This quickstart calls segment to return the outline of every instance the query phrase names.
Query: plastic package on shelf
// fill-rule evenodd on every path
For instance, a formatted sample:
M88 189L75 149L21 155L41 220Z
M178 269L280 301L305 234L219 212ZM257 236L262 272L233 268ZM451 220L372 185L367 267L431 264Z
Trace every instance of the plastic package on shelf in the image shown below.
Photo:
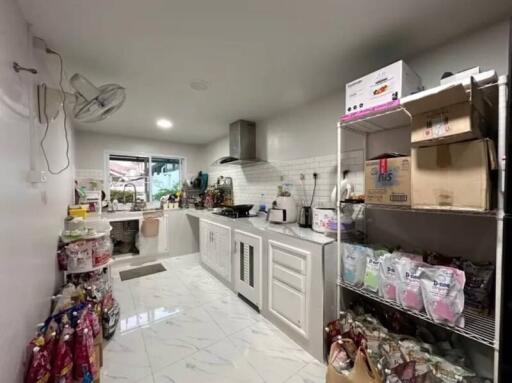
M397 297L398 285L398 270L397 268L400 257L395 254L390 254L388 253L381 257L380 269L379 276L379 295L385 299L393 301L398 303Z
M438 266L436 267L425 267L420 270L421 273L420 278L423 298L426 311L430 318L436 322L441 323L446 323L450 325L456 325L460 327L464 327L464 318L463 314L464 306L464 294L465 276L464 271L449 267Z
M93 267L92 250L90 245L87 241L83 240L70 243L66 245L67 267L67 271L75 272L80 271L87 271Z
M379 289L379 277L381 260L383 255L387 254L387 251L383 250L375 250L367 256L366 269L364 279L364 288L375 293L377 293Z
M365 246L356 244L344 243L343 260L343 280L346 282L355 286L363 286L367 257L373 254L373 250Z
M112 255L113 247L112 240L108 237L102 237L104 238L95 239L90 241L92 252L92 259L93 267L100 266L107 263L111 259Z
M399 279L398 288L398 300L402 307L419 312L423 311L424 306L420 280L421 274L421 267L426 265L413 259L403 256L397 262L397 267Z

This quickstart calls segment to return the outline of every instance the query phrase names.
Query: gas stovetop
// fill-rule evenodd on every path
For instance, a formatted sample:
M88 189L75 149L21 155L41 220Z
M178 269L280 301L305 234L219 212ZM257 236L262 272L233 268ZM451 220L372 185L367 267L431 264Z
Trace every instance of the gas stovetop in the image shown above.
M251 214L249 210L244 211L242 210L238 210L229 208L225 208L221 210L213 213L214 214L225 216L231 218L244 218L253 217L257 216L255 214Z

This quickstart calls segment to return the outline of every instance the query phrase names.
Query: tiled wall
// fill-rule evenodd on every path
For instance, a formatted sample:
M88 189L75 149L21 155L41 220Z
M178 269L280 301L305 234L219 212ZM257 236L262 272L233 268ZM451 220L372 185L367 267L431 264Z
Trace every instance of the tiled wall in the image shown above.
M214 184L219 176L229 177L233 178L235 204L259 204L263 193L265 203L269 206L276 196L278 185L285 183L292 184L292 194L300 205L305 201L309 206L313 189L313 172L319 173L313 206L328 207L332 205L330 199L331 193L335 185L337 173L336 166L336 154L319 157L315 157L285 161L260 162L241 166L213 166L209 168L209 183ZM351 170L347 177L354 187L356 193L363 193L363 150L343 152L342 157L342 169ZM80 185L88 186L88 182L92 180L102 182L104 174L102 169L76 169L76 177ZM304 182L300 178L301 174L305 175Z
M269 206L276 196L278 184L286 183L293 184L292 194L300 205L305 199L309 205L313 188L313 172L319 173L313 206L327 207L331 206L330 195L336 183L337 172L336 167L336 154L323 156L286 161L262 162L240 166L217 166L209 168L209 183L214 185L219 175L233 178L235 204L259 204L263 193L265 203ZM342 158L342 169L350 170L348 177L350 181L354 186L356 193L363 193L363 150L344 152ZM305 181L300 180L301 174L305 175Z

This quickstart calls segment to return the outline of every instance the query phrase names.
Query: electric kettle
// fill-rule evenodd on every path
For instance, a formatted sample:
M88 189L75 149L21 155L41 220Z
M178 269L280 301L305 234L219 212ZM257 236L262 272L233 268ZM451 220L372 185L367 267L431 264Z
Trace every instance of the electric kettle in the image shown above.
M313 227L312 226L312 208L309 206L304 206L300 208L298 219L298 223L300 227L309 228Z

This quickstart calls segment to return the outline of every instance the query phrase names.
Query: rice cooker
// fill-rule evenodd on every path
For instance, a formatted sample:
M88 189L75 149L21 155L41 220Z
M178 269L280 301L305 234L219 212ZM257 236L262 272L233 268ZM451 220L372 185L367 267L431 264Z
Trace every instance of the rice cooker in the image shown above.
M337 217L336 210L333 208L313 208L313 216L312 229L317 232L325 233L327 231L333 231L328 229L331 227L333 222L336 223Z

